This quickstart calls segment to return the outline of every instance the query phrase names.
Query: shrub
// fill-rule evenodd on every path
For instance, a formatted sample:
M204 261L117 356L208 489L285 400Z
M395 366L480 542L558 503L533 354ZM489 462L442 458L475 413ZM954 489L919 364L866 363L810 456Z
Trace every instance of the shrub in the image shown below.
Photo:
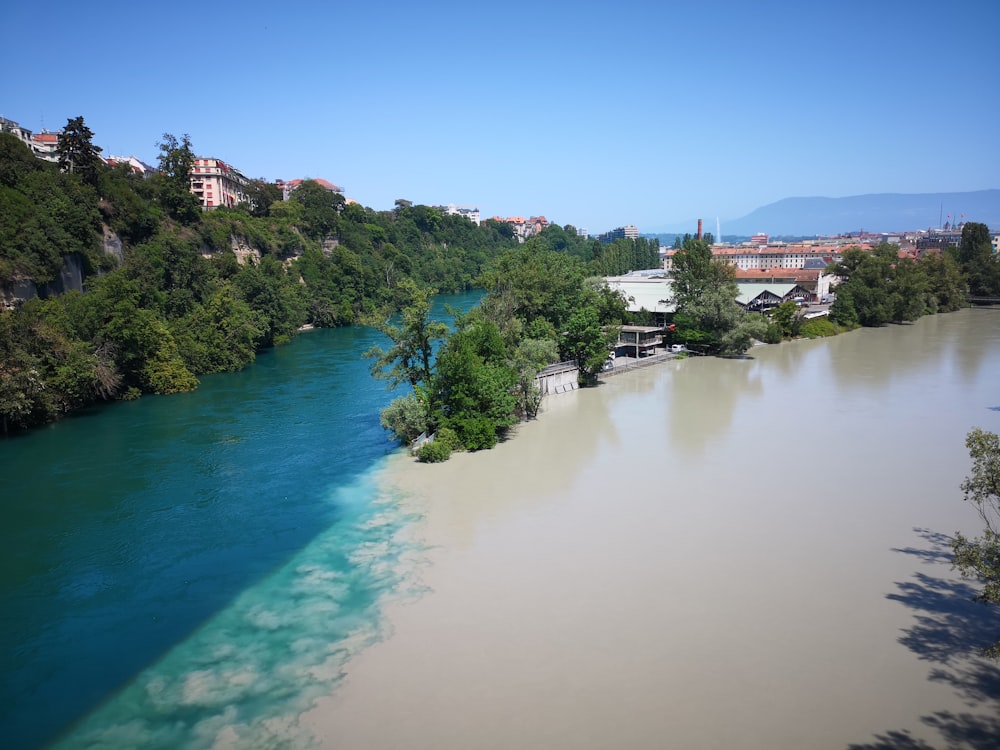
M425 431L427 421L425 407L412 392L406 396L397 398L380 412L380 422L383 427L393 433L394 438L402 443L410 443Z
M452 425L465 449L472 451L490 449L495 446L498 441L495 422L485 417L468 417L454 421Z
M435 439L434 441L424 443L417 451L417 457L420 462L431 463L442 462L449 459L452 452L451 446L444 440Z
M781 326L771 321L767 327L763 337L761 340L765 343L770 344L776 344L781 342L783 338L783 334Z
M800 330L800 335L807 338L812 338L832 336L837 334L840 331L828 317L821 317L808 320L803 323Z
M441 427L436 433L434 437L434 442L440 442L448 446L451 451L461 450L463 446L457 434L453 429L446 427Z

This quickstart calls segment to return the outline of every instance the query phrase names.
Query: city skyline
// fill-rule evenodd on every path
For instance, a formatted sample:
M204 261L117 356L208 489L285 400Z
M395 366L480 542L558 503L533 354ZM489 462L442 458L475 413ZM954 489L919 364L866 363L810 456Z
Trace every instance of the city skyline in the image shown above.
M225 160L252 178L322 177L346 188L346 195L377 210L389 210L397 197L427 204L476 205L485 216L536 215L598 233L632 223L645 233L704 217L709 229L786 197L983 190L995 187L1000 158L994 135L1000 108L990 90L1000 68L1000 49L973 30L997 27L1000 4L965 0L944 6L928 2L839 3L835 8L777 2L749 5L727 2L655 8L642 3L473 6L449 4L428 9L393 2L334 8L319 4L279 9L252 1L235 13L182 1L169 13L114 1L94 8L57 7L57 20L40 27L30 6L8 9L9 29L20 28L1 53L6 71L0 113L32 130L59 130L70 117L82 115L105 153L132 154L153 164L162 133L189 134L196 154Z

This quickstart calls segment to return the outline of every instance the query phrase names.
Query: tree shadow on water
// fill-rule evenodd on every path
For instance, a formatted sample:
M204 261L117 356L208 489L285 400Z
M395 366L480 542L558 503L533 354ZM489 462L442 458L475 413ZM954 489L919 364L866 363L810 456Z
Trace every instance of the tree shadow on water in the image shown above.
M967 748L971 750L996 750L1000 736L1000 720L992 716L975 715L966 713L958 714L946 711L941 711L921 718L922 723L938 732L941 736L942 745L933 745L922 739L913 737L908 730L897 730L875 735L875 739L870 743L848 745L848 750L936 750L936 748Z
M1000 611L973 600L979 590L969 582L955 578L950 569L952 559L949 536L921 528L913 530L925 541L923 545L893 550L917 558L926 566L947 566L940 577L919 571L909 580L895 583L896 591L886 595L887 599L903 604L913 612L913 625L904 629L897 640L920 659L933 665L927 680L949 685L968 707L977 713L957 713L942 711L920 717L920 722L940 735L940 745L934 745L912 736L909 730L895 730L876 735L871 743L848 745L849 750L931 750L936 747L998 750L1000 746L1000 663L986 660L980 656L981 651L995 640L1000 628Z

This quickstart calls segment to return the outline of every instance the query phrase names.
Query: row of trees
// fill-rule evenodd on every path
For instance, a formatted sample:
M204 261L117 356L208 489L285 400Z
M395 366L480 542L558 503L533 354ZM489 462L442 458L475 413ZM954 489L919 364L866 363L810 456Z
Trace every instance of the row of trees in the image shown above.
M913 321L925 314L953 311L965 305L969 294L976 296L1000 297L1000 262L993 253L988 228L985 224L969 222L964 226L960 246L956 249L926 255L918 260L898 257L898 246L883 243L870 252L854 248L846 249L841 260L828 269L843 280L836 288L836 300L829 315L834 322L843 327L878 326L893 322Z
M562 360L576 360L583 381L592 381L606 359L625 316L625 300L592 275L590 267L574 255L528 245L505 252L489 265L478 281L488 293L481 305L467 314L457 316L453 333L429 319L430 294L410 284L401 285L408 297L398 322L385 322L379 327L393 341L389 349L374 348L367 355L373 358L373 373L388 380L391 386L408 383L413 391L394 400L382 413L382 424L402 442L410 442L422 433L436 433L436 439L419 450L421 461L445 460L453 450L491 449L513 424L536 415L541 400L535 377L542 366Z

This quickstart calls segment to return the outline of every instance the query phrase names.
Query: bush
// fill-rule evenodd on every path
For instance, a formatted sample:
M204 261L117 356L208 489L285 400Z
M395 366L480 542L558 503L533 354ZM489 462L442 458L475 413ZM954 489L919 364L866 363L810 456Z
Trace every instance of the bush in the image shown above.
M454 421L453 427L465 449L472 451L490 449L496 445L498 438L494 421L484 417L469 417Z
M836 325L827 317L820 317L808 320L803 323L800 329L800 335L807 338L814 338L832 336L838 334L840 331Z
M780 343L783 339L783 334L781 326L771 321L767 327L763 337L761 340L767 344L775 344Z
M427 422L425 406L412 393L407 396L396 398L380 412L380 422L383 428L389 430L397 441L408 444L425 431Z
M442 462L448 460L452 452L452 448L446 441L435 439L436 440L424 443L417 451L417 457L420 462L431 463Z
M441 442L448 446L453 451L461 450L463 446L457 434L453 429L446 427L441 427L436 433L434 437L434 442Z

